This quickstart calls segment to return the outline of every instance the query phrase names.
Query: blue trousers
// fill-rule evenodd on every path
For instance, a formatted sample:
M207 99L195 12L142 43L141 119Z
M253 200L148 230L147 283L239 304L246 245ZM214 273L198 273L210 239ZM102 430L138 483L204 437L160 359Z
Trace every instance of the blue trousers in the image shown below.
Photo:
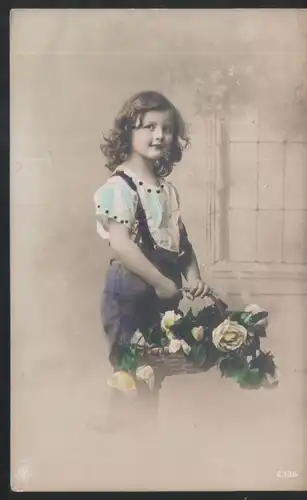
M129 271L117 260L112 260L107 273L105 286L102 294L101 307L102 322L104 330L109 342L111 363L111 356L112 350L116 342L125 343L129 343L135 331L138 329L142 332L146 328L151 326L160 320L160 314L168 310L176 310L179 305L179 299L163 300L158 298L153 287L148 284L139 277ZM157 266L164 275L174 281L178 288L181 288L182 282L181 272L177 261L169 258L169 251L163 251L159 256Z

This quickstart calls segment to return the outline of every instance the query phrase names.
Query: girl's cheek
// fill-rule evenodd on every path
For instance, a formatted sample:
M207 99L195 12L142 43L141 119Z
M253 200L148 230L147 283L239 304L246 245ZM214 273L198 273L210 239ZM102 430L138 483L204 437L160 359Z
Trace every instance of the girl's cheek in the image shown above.
M169 145L171 145L173 142L173 135L171 134L167 134L165 138L166 143Z

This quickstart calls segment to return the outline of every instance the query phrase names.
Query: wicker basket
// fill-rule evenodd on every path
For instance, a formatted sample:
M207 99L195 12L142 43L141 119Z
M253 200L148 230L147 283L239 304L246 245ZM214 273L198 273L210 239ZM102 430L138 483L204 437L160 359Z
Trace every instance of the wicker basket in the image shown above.
M148 347L145 351L144 355L147 361L155 370L160 372L161 375L166 376L170 376L184 374L194 374L199 373L204 370L200 367L195 366L195 364L186 357L182 350L175 353L170 353L168 347L155 347ZM228 310L227 305L218 298L212 295L209 296L218 309L221 315L221 322L232 312Z
M169 353L168 348L152 348L146 353L146 357L149 364L155 369L163 372L165 376L169 376L181 374L193 374L197 373L201 370L188 360L182 351L174 353Z

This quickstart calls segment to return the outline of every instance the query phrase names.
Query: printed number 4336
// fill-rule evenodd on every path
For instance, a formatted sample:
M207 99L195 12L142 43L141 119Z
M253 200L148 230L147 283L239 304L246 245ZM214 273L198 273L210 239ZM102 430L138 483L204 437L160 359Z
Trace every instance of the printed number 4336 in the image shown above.
M282 478L297 478L299 475L299 473L295 470L277 470L277 477Z

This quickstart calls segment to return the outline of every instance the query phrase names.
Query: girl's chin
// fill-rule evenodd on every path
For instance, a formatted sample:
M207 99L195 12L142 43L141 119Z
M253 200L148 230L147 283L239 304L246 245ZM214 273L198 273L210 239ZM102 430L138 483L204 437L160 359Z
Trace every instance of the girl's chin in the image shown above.
M163 157L164 151L165 150L157 149L152 148L148 153L148 157L151 158L157 159Z

